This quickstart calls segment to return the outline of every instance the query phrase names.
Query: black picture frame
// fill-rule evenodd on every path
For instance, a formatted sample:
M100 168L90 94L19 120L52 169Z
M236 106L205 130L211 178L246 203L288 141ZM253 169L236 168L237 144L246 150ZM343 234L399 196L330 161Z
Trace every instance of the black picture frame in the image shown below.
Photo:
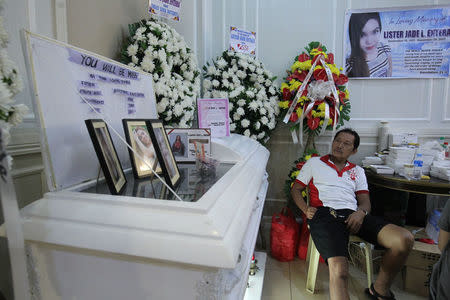
M149 162L151 166L156 173L161 174L162 170L154 147L154 143L151 138L151 135L146 124L147 119L122 119L122 122L127 143L138 153L145 158L149 159ZM139 179L153 176L153 173L150 169L134 152L128 148L134 177ZM145 145L147 138L150 139L151 145ZM135 133L138 129L140 134ZM140 140L142 136L143 140Z
M173 189L180 181L181 177L176 161L172 152L166 132L162 121L154 119L146 120L147 127L151 135L152 140L157 153L158 160L163 172L164 178L167 184Z
M126 185L127 181L119 159L107 125L102 119L87 119L85 123L92 142L107 184L111 194L118 195L122 193Z

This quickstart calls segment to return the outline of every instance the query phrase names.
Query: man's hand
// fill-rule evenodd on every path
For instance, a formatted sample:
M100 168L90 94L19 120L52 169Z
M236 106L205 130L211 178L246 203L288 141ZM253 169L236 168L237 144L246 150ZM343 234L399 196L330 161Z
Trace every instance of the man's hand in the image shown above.
M358 210L350 214L345 222L347 225L348 230L349 228L350 233L354 234L358 232L363 222L365 215L365 214L362 210Z
M312 219L314 216L317 210L317 208L309 206L308 207L306 211L306 216L308 219Z

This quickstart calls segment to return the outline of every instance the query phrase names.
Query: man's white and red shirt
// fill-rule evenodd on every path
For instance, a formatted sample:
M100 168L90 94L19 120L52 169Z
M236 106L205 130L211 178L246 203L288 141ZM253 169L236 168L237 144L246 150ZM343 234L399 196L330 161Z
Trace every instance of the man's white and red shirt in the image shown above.
M356 195L362 193L369 193L367 182L364 170L360 167L352 163L347 162L344 168L340 171L330 159L329 154L321 157L313 157L308 160L302 168L296 179L298 183L305 187L308 186L310 191L310 205L315 207L320 206L325 206L337 209L346 209L357 210L357 204Z

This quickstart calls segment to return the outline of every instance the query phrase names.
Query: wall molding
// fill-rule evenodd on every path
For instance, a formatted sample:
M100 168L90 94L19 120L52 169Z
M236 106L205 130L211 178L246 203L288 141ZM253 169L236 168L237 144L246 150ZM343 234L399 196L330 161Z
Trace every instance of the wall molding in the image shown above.
M428 121L431 121L431 117L433 94L434 79L430 78L427 83L428 91L427 106L427 110L425 113L425 115Z
M14 157L19 156L34 154L39 154L41 153L41 149L40 144L33 143L31 144L12 145L7 147L7 153Z
M222 18L221 22L222 26L222 49L225 50L229 48L226 45L227 30L226 29L226 0L222 0L221 2L222 14Z
M36 166L24 168L15 169L11 170L11 175L13 179L15 179L27 176L33 175L37 175L41 176L43 174L44 170L44 166L42 165L38 165Z
M448 97L449 97L449 92L448 94L449 88L449 80L448 76L445 80L444 93L443 109L442 122L450 122L450 116L447 116L450 112L448 109L449 105L450 105Z
M29 123L34 127L28 127L30 126L24 127L29 124L20 124L23 125L12 129L11 130L10 132L11 136L11 140L8 147L9 148L17 146L27 145L40 144L40 129L36 123Z
M55 23L56 39L63 42L68 42L68 35L67 14L67 4L66 0L55 0Z
M33 32L37 32L36 10L36 0L28 0L27 3L27 10L28 16L29 30Z
M202 7L201 11L202 15L201 17L202 21L201 30L202 28L202 43L203 47L202 48L203 56L202 65L206 65L206 64L211 57L212 47L212 37L211 39L212 33L212 22L210 22L212 12L210 3L206 0L202 0Z

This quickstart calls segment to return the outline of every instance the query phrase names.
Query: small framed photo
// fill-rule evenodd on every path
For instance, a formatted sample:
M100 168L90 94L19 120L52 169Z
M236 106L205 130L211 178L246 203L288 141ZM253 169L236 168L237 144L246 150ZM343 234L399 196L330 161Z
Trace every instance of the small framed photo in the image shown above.
M103 120L97 119L92 119L84 121L86 125L103 172L111 194L116 195L120 194L124 189L127 182L115 148L110 135L107 125Z
M158 120L147 120L146 123L150 133L157 155L159 163L162 169L166 183L173 188L179 183L180 179L180 173L170 146L168 138L164 127L162 121Z
M153 174L151 170L152 169L159 174L162 172L152 140L146 124L146 120L140 119L123 119L122 121L127 142L139 155L139 156L129 149L130 160L135 178L142 178L152 176ZM140 155L145 161L145 162L139 157Z
M211 142L211 129L196 129L174 128L168 128L166 130L169 140L171 146L172 152L177 162L195 162L196 158L196 153L201 153L202 149L205 155L210 156Z

